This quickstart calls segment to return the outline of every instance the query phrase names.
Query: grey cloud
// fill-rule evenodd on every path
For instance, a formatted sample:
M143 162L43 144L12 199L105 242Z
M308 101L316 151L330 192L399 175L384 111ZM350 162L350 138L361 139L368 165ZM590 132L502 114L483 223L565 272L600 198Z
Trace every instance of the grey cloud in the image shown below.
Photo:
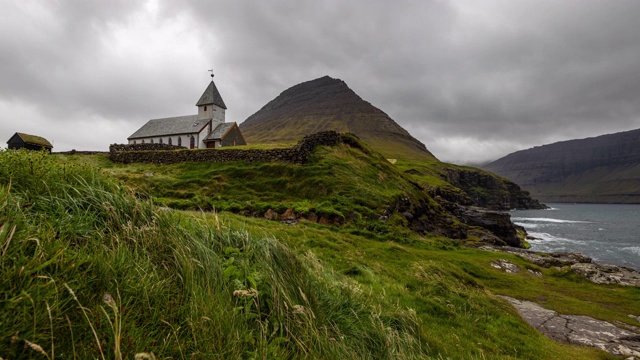
M117 2L89 2L77 0L26 5L4 2L0 16L0 77L0 104L18 103L1 116L26 116L24 104L31 104L48 117L40 127L71 126L93 116L112 138L101 141L100 146L122 141L145 119L193 112L193 104L207 82L206 69L214 66L217 84L229 108L229 120L240 122L282 91L295 84L325 75L341 78L363 98L383 110L427 145L440 159L461 162L486 161L523 148L573 137L583 137L640 127L640 36L640 2L629 0L502 1L399 1L392 6L386 1L348 2L253 1ZM5 138L12 127L2 121L0 133ZM74 144L74 139L65 139L64 144Z

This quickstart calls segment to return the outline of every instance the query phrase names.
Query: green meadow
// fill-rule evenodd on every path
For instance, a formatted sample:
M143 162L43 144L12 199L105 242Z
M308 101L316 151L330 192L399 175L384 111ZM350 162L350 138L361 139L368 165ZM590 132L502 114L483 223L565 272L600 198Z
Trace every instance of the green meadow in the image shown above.
M514 255L482 251L465 246L475 239L453 240L434 234L419 234L407 229L405 218L394 213L384 222L379 216L402 199L425 205L443 219L448 215L407 173L367 147L357 149L341 145L318 148L309 164L255 163L187 163L171 165L112 164L105 155L53 155L22 151L0 151L0 357L42 359L127 359L131 358L222 359L608 359L613 357L595 349L559 344L532 330L498 294L533 301L553 310L632 324L627 315L637 312L640 288L595 285L563 269L542 269ZM290 208L299 214L323 216L337 221L326 225L302 219L293 226L261 217L269 208L280 213ZM502 273L489 265L495 259L506 259L523 268L542 272L541 278L524 271L514 274ZM439 171L426 162L423 174ZM429 185L427 174L420 180Z

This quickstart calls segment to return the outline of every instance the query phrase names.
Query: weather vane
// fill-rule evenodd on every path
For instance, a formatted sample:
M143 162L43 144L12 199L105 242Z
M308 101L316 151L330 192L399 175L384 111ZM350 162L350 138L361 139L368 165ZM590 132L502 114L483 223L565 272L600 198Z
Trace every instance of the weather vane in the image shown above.
M213 70L214 69L210 69L210 70L207 71L212 73L210 74L212 75L210 75L212 79L214 77Z

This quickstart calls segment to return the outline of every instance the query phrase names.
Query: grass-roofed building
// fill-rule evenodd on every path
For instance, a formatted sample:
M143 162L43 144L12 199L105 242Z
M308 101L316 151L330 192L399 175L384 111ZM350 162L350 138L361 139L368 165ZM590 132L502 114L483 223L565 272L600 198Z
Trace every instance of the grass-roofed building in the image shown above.
M45 149L51 152L53 146L48 140L44 138L39 136L16 132L7 142L9 149L19 149L23 148L31 150L40 150Z

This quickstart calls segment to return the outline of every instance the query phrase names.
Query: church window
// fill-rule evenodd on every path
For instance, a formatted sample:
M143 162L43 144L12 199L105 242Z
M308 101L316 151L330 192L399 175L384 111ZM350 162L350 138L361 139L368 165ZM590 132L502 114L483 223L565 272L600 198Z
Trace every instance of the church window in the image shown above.
M151 139L150 140L150 144L154 144L154 142L153 138Z
M172 139L170 136L168 139L168 144L171 145L172 145Z
M177 142L178 140L177 144L178 146L182 146L182 143L181 138L179 135Z
M195 138L196 137L192 136L190 138L190 149L194 149L195 147Z
M145 140L143 139L141 143L144 144L145 144Z
M159 140L159 144L163 144L163 140L161 137Z
M137 143L136 139L135 141L134 139L133 144L136 145Z
M204 107L204 111L207 111L207 107L206 104Z

